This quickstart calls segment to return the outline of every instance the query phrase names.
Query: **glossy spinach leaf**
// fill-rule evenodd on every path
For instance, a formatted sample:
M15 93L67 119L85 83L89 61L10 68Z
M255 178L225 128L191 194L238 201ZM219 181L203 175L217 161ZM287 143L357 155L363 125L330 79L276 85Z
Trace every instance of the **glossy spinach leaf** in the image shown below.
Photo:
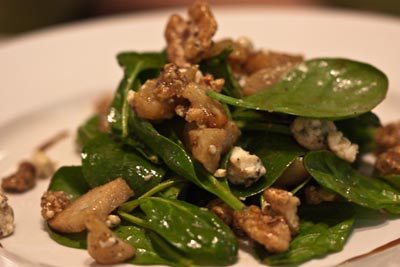
M68 234L64 233L59 233L53 230L48 226L46 226L46 229L49 234L50 237L56 242L61 245L68 247L82 249L86 249L87 247L86 236L86 232L76 233L72 233Z
M237 99L210 91L209 90L208 95L224 103L251 109L282 113L308 117L330 119L337 119L355 117L371 110L384 99L388 88L388 79L381 71L370 65L363 63L341 58L318 58L312 60L306 61L296 66L289 71L273 86L267 90L263 90L257 93L242 99Z
M343 132L346 137L354 143L358 144L360 153L366 153L374 151L376 148L376 143L374 139L375 133L376 131L381 125L379 118L375 114L371 112L366 113L354 118L344 120L334 121L339 130Z
M48 190L55 191L63 191L69 196L70 196L72 201L76 200L80 196L85 193L89 190L89 186L85 180L83 175L81 166L63 166L57 170L53 176L49 185Z
M237 98L242 98L242 90L228 63L228 58L232 50L228 48L229 49L224 49L221 53L215 56L206 59L200 62L200 70L204 73L208 73L212 74L214 78L223 78L225 82L224 86L223 91L226 95L231 96Z
M305 156L304 161L305 168L316 181L322 186L338 194L352 202L365 207L373 209L384 209L392 213L400 214L400 192L385 182L377 178L371 177L367 177L361 174L345 161L339 158L331 152L322 150L324 151L314 151L310 152Z
M135 197L139 196L160 183L163 178L165 171L162 166L154 164L148 161L130 147L124 146L120 143L112 139L111 135L103 134L90 141L83 147L82 154L82 170L86 181L92 188L106 183L119 177L123 177L135 193Z
M162 158L165 163L169 168L180 176L192 182L198 186L212 193L220 198L233 208L238 210L242 208L243 204L231 192L225 180L219 180L205 172L200 164L196 165L196 167L190 156L181 145L164 136L157 132L157 131L149 121L139 118L133 111L130 120L130 128L140 140L153 150L156 154Z
M246 148L252 153L258 156L266 169L266 174L259 179L256 183L248 187L238 186L231 186L231 189L234 194L240 197L248 197L256 194L271 186L282 174L296 158L305 154L306 150L298 145L290 136L270 133L254 134L247 133L243 138L250 140Z
M259 255L261 254L263 263L270 265L296 264L327 255L327 254L340 251L343 247L352 229L354 222L354 212L350 203L328 203L319 205L301 206L299 210L299 215L301 219L299 233L293 240L288 251L284 253L266 255L265 251L258 249Z
M211 212L185 202L177 200L155 197L151 197L140 200L140 206L145 214L151 230L155 232L161 236L190 259L197 265L224 265L233 264L237 259L238 245L235 237L230 228Z
M153 248L152 242L150 238L144 229L131 225L126 224L122 224L112 231L119 237L125 240L129 243L136 248L136 255L131 259L127 262L134 264L147 265L153 265L158 264L162 265L177 266L175 262L172 262L160 256L158 252Z
M165 54L161 53L142 53L130 52L128 53L122 53L118 55L118 62L124 70L124 76L119 85L110 108L108 116L108 121L113 132L119 134L125 137L128 135L128 128L129 106L126 100L127 95L129 90L139 90L140 82L138 78L141 72L152 70L160 70L166 62Z
M97 136L100 132L98 127L100 123L100 115L94 115L85 121L82 125L78 127L76 141L78 145L82 146L87 142Z
M380 176L381 180L382 179L394 187L398 190L400 190L400 175L388 175L384 176Z

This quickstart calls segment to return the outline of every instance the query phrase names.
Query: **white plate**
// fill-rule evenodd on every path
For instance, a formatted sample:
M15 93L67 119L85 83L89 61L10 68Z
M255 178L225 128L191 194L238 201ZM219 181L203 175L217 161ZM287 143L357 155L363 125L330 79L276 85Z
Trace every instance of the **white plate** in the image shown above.
M25 36L0 45L0 176L4 176L14 169L18 161L29 156L33 149L43 141L64 129L68 129L72 135L51 150L51 155L60 165L79 164L79 158L74 150L73 135L75 128L91 111L91 104L103 91L115 89L122 73L116 63L115 56L119 51L130 50L143 51L154 50L158 51L164 47L163 30L170 11L163 11L154 13L143 13L67 26ZM261 7L242 7L236 8L213 9L219 24L218 38L248 36L257 47L304 54L307 58L319 56L346 57L371 63L384 71L390 79L390 89L387 99L376 111L385 123L400 118L398 104L400 100L400 78L398 74L400 58L400 21L393 18L317 9L281 9ZM10 203L14 208L16 219L16 229L15 234L0 241L4 247L0 252L0 266L94 266L86 251L62 247L51 240L43 229L39 205L41 196L49 183L41 180L33 191L19 195L9 195ZM386 220L383 216L374 222L366 220L352 234L343 251L318 260L307 262L303 266L332 266L352 257L369 251L392 240L400 237L400 219ZM365 266L399 266L399 249L398 247L353 264ZM259 266L252 257L242 251L238 266Z

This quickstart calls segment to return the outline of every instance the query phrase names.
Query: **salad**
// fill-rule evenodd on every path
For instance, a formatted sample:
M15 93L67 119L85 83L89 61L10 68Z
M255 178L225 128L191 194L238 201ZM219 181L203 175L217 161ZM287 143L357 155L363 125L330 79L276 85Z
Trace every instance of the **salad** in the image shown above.
M167 45L165 51L144 53L125 52L118 55L118 61L124 71L124 76L115 94L105 110L88 119L78 130L77 142L81 149L82 165L61 167L53 176L48 191L42 197L42 215L48 221L50 237L64 246L88 249L90 255L99 263L129 262L135 264L161 264L173 266L225 266L237 262L239 240L247 240L254 249L255 257L267 265L296 264L343 249L359 213L367 209L399 215L400 201L395 168L388 170L388 157L382 157L372 178L359 171L363 163L363 156L371 152L387 155L396 151L375 141L374 136L381 123L371 110L384 99L388 85L387 77L376 68L364 63L338 58L321 58L306 60L301 56L256 50L247 39L212 41L217 25L206 2L197 1L189 9L189 21L175 14L170 18L165 31Z

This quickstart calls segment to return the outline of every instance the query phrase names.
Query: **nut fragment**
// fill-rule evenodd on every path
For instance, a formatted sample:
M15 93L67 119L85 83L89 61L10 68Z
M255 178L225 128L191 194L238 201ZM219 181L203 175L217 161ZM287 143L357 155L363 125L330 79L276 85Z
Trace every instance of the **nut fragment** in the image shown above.
M87 246L89 255L94 258L97 263L104 264L113 264L122 262L134 256L136 252L136 250L132 245L116 236L107 226L105 222L100 219L96 216L92 214L85 221L85 225L88 230L87 241Z
M51 219L55 217L58 213L62 212L71 202L69 197L62 191L48 191L43 194L43 195L41 199L41 208L42 208L41 212L42 216L46 221Z
M274 188L269 188L264 191L263 197L268 204L269 204L271 215L275 215L274 214L282 216L288 225L292 234L293 235L297 233L299 229L299 218L297 214L297 208L300 204L300 199L294 196L289 192L285 190Z
M55 171L55 163L42 151L37 150L39 151L35 151L33 155L32 154L31 163L35 166L36 172L36 176L39 178L45 178L49 177L53 175Z
M381 153L377 158L375 165L375 167L379 172L382 175L400 175L400 145L390 149L385 152Z
M234 211L234 227L242 230L252 239L263 245L268 251L275 253L284 252L288 250L291 239L291 235L290 230L282 216L271 217L262 213L259 207L252 205L239 211Z
M206 56L206 52L210 49L212 43L212 39L217 29L217 24L210 10L208 2L199 0L194 2L188 11L190 19L186 21L180 16L175 14L171 16L167 24L165 32L165 36L167 43L167 52L168 60L181 67L185 67L189 65L189 63L196 63Z
M15 173L5 178L3 178L2 183L2 187L5 191L16 192L24 192L32 188L36 183L36 171L35 167L31 163L27 161L24 161L19 164L18 169Z
M228 225L232 225L231 224L233 220L233 209L228 205L221 200L219 199L214 199L208 203L206 207L215 214L221 219Z
M375 141L377 144L379 148L379 150L383 151L396 146L400 144L400 121L392 123L390 123L377 129L375 136Z

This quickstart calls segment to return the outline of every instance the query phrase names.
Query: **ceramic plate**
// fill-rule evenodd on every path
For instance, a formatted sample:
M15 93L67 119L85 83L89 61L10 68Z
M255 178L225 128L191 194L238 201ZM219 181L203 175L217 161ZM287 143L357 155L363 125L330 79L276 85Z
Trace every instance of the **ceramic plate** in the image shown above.
M132 50L140 51L161 50L164 46L163 29L171 10L136 14L77 24L23 36L0 45L0 176L3 177L14 169L19 161L30 156L31 152L45 140L64 130L69 131L69 137L56 144L48 153L60 165L79 164L79 157L74 148L74 134L76 127L91 113L93 102L105 92L111 92L116 88L122 73L115 60L116 54L121 51ZM321 56L334 57L345 57L370 63L384 71L390 79L390 89L386 100L375 110L381 117L383 122L389 122L400 118L398 104L400 100L400 77L398 73L400 58L400 21L393 18L320 9L281 9L255 6L251 7L215 8L214 12L220 26L216 38L246 36L252 40L256 47L303 54L308 58ZM8 195L16 216L16 229L13 235L1 240L0 266L95 266L86 251L63 247L52 241L44 230L44 224L40 216L40 197L47 187L49 180L41 180L33 190L23 194ZM388 219L383 215L379 218L361 220L351 235L343 251L320 259L307 262L302 266L333 266L355 256L365 253L400 237L400 219ZM396 247L346 265L369 266L397 266L400 261L400 249ZM258 266L257 262L246 252L241 252L239 261L234 267Z

